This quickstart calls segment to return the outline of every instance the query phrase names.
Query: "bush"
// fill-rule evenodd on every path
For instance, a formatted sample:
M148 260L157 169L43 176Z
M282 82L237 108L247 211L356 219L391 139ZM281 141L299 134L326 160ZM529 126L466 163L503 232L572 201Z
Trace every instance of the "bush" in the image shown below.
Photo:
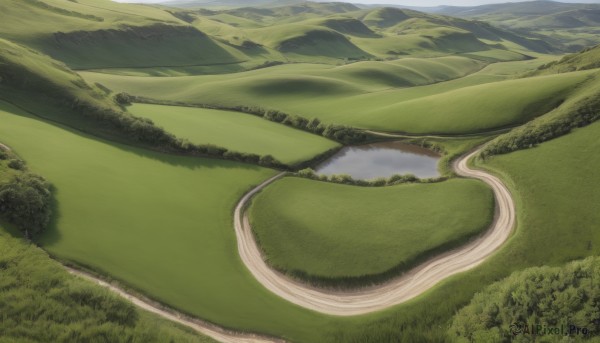
M131 103L132 99L130 95L126 93L119 93L115 95L114 98L117 104L122 105L131 105Z
M539 268L532 268L513 274L507 278L488 287L482 292L475 295L469 305L460 310L454 318L449 334L456 342L527 342L539 340L545 342L563 342L564 334L559 336L527 334L523 332L514 335L511 326L517 323L523 330L534 325L542 325L548 327L564 327L567 334L571 326L587 330L588 335L573 335L580 339L600 336L600 313L597 308L600 303L600 284L596 280L600 280L600 258L592 257L585 260L572 263L562 268L543 267Z
M16 159L11 159L7 164L9 168L17 170L24 170L25 166L25 164L22 160Z
M348 175L343 174L327 176L328 175L318 174L311 168L307 168L294 173L295 176L314 180L334 183L367 187L378 187L391 186L406 183L432 183L447 180L443 177L427 179L421 179L411 174L401 175L396 174L388 178L379 178L372 180L357 180Z
M26 237L31 238L46 228L50 220L51 214L51 199L50 186L46 180L40 176L28 173L16 177L8 183L0 185L0 214L13 224L26 235Z

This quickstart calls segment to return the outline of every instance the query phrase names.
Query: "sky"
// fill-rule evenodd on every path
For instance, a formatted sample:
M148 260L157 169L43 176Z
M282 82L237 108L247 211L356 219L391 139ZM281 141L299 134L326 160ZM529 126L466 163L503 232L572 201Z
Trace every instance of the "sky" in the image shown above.
M510 1L496 0L346 0L342 2L370 4L393 4L411 6L416 6L425 7L442 5L463 6L475 6L485 4L508 2L516 2L531 1L529 0L514 0ZM165 0L116 0L120 2L155 3L160 2L165 2ZM563 0L559 2L580 3L600 3L600 0Z

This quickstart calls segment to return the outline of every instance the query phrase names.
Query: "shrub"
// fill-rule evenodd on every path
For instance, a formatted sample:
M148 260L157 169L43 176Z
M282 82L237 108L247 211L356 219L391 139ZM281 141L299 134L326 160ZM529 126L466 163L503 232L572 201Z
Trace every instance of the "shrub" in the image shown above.
M25 164L22 160L16 159L11 159L7 164L9 168L17 170L24 170L25 166Z
M482 292L475 295L469 304L458 312L454 318L449 334L456 342L526 342L539 340L545 342L572 341L564 335L553 337L538 337L534 334L518 333L514 335L511 328L513 324L521 325L522 329L529 328L533 325L542 325L548 327L564 327L567 335L571 326L586 330L588 335L570 335L576 338L585 339L600 336L600 313L597 308L600 303L600 285L597 281L600 277L600 258L593 257L572 263L562 268L543 267L539 268L532 268L513 274L507 278L488 287Z
M50 220L51 212L51 198L50 187L46 180L40 176L28 173L17 176L10 182L0 185L0 214L4 217L11 223L18 227L27 237L31 238L46 228Z
M126 93L119 93L115 95L114 98L117 104L124 105L131 105L131 103L132 99L130 95Z

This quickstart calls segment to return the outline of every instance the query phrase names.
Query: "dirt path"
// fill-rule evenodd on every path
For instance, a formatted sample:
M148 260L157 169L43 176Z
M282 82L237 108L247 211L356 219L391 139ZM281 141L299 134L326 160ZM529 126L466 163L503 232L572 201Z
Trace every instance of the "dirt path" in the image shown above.
M371 130L364 130L364 132L372 135L387 138L395 138L418 139L444 139L448 140L457 139L459 140L469 138L473 138L496 135L507 132L520 125L516 125L510 127L475 133L469 134L460 134L454 135L450 134L444 135L423 135L403 133L383 132Z
M202 334L224 343L261 343L284 342L284 341L271 338L254 335L238 333L226 330L201 320L189 317L175 311L170 310L153 301L136 296L117 286L108 283L92 275L82 271L68 267L65 267L70 273L81 277L97 284L128 300L142 309L158 315L164 318L191 328Z
M515 209L514 202L508 189L498 178L483 171L470 169L466 162L480 151L478 150L461 157L454 165L455 171L459 175L484 181L493 189L497 205L497 211L494 222L485 234L462 247L433 258L402 275L383 284L358 290L344 291L333 291L315 288L294 280L270 268L264 261L251 229L245 210L250 199L266 186L285 174L280 174L266 181L245 195L237 205L234 215L234 224L237 237L239 254L243 262L253 275L262 285L273 293L293 303L308 309L331 315L346 316L359 315L381 310L407 301L423 293L450 276L476 267L499 248L509 237L515 223Z
M445 253L430 260L397 278L377 286L354 291L331 291L314 288L296 281L271 269L264 261L254 238L245 210L249 200L266 186L285 175L281 173L264 182L245 195L239 202L234 212L234 224L240 256L243 262L253 275L262 285L275 294L297 305L323 313L341 316L359 315L385 309L409 300L425 292L447 277L473 268L481 263L504 243L510 235L515 223L515 212L513 199L505 185L497 178L483 171L470 169L466 162L480 151L478 150L461 157L454 165L455 171L462 176L482 180L492 187L497 203L497 211L495 219L490 228L483 236L458 249ZM226 330L207 322L184 315L145 298L134 295L121 288L82 271L66 267L70 273L80 276L108 289L139 307L167 319L189 327L220 342L229 343L259 343L284 341L269 337L238 333Z

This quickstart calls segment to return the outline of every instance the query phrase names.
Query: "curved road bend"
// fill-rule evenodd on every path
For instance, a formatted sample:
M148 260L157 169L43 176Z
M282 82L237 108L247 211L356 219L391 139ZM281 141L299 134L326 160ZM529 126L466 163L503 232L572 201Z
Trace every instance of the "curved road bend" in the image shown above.
M303 307L327 314L345 316L357 315L381 310L407 301L421 294L451 275L474 268L499 248L509 237L515 222L514 202L507 188L498 178L483 171L473 170L467 166L467 161L480 151L478 150L461 157L454 165L456 173L465 177L480 179L492 187L497 203L496 217L489 230L481 237L463 247L441 255L417 267L397 278L380 285L359 291L330 291L314 288L291 279L269 268L264 261L254 238L245 210L249 200L266 186L284 175L280 174L264 182L245 195L238 204L235 210L234 226L238 242L238 250L243 262L259 282L270 291L287 300ZM127 299L137 306L167 319L189 327L220 342L229 343L258 343L283 341L264 336L242 334L226 330L206 322L164 308L158 304L134 295L120 288L84 272L67 267L69 272L94 282Z
M210 337L222 343L277 343L285 341L269 337L249 334L244 334L226 330L210 323L184 315L176 311L169 310L159 304L132 294L121 288L114 285L110 284L103 280L88 273L66 266L63 267L71 274L81 277L99 285L124 298L140 308L164 318L188 327L202 334ZM7 145L0 143L0 150L12 151Z
M280 174L266 181L245 195L237 205L234 215L234 224L238 242L238 251L243 262L258 281L271 292L293 303L308 309L327 314L341 316L353 316L383 310L410 300L430 289L443 280L455 274L474 268L492 254L508 239L515 224L515 206L509 190L498 178L483 171L470 169L467 164L468 160L478 153L479 149L461 157L454 165L456 173L464 177L482 180L492 188L495 195L497 211L495 218L491 226L485 234L462 247L433 258L398 277L382 284L358 290L343 291L319 289L292 279L270 268L265 262L253 234L245 209L250 199L266 186L284 175Z

